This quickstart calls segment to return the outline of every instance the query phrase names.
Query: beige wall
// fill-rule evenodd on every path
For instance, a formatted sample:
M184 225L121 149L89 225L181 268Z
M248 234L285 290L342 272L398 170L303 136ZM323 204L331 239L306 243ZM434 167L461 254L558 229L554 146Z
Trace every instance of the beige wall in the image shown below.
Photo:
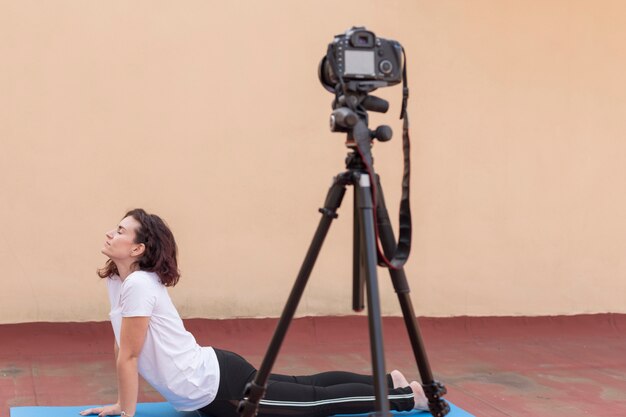
M116 224L125 210L139 206L164 216L177 235L183 278L172 294L184 317L278 316L319 219L318 211L332 176L343 169L343 136L329 133L327 123L332 97L317 83L317 65L333 35L355 24L364 24L381 36L400 40L407 50L411 99L414 235L412 256L406 267L419 316L568 314L594 312L626 312L626 216L626 117L626 24L626 3L618 1L279 1L0 1L0 265L3 283L0 295L0 322L106 320L108 311L105 288L93 271L105 261L99 253L104 231ZM298 315L350 314L351 192L329 234ZM396 218L401 169L399 109L400 92L398 87L379 92L393 103L388 116L373 116L374 123L390 122L398 134L391 142L374 146L392 216ZM384 270L380 272L385 314L400 314Z

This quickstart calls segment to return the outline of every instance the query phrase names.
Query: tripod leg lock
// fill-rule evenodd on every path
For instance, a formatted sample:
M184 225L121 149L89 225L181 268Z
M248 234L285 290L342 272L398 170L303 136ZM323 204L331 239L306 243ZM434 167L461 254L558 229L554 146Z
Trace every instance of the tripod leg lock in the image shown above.
M436 381L432 381L430 384L422 385L425 394L428 399L429 409L431 413L435 417L442 417L450 412L450 407L443 397L447 392L446 387L440 382Z
M258 404L265 394L266 390L266 386L257 385L254 380L246 385L244 393L244 399L239 402L238 409L239 414L243 417L252 417L257 415L258 409Z
M329 217L333 219L335 219L339 216L338 215L334 210L330 209L324 207L319 209L319 212L323 214L324 216Z

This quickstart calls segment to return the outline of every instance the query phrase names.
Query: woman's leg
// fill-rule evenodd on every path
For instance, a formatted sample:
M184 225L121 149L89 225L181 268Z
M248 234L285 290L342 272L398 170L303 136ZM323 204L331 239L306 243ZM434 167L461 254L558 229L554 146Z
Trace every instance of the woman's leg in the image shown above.
M266 394L259 404L259 417L272 417L285 415L301 417L326 417L336 414L343 414L366 413L375 410L375 395L373 386L368 383L346 383L324 387L283 381L274 379L269 381ZM401 411L407 411L413 409L414 403L414 394L410 387L390 389L388 397L391 409Z
M292 376L277 374L272 374L268 377L270 381L287 382L298 384L325 387L336 385L355 383L360 384L374 385L374 380L372 376L340 371L331 371L312 375ZM388 387L395 387L391 374L386 375Z
M372 377L346 372L326 372L321 374L294 377L274 374L270 376L265 397L259 404L259 417L273 417L283 415L306 417L325 417L340 413L362 413L374 410L375 398ZM220 384L216 398L212 403L199 410L203 414L218 417L239 417L237 407L246 385L256 375L256 369L241 356L231 352L216 349L220 370ZM388 390L391 409L398 410L412 410L414 403L413 392L409 387ZM393 386L391 375L387 375L389 388ZM311 384L321 384L329 386L317 386Z

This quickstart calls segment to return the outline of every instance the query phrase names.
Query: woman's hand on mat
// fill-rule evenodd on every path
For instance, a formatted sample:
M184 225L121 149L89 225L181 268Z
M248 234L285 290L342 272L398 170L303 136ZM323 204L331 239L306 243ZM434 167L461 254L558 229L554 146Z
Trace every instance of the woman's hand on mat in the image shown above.
M120 404L107 405L109 406L92 408L84 410L79 413L81 415L89 415L98 414L98 416L120 415L122 410Z

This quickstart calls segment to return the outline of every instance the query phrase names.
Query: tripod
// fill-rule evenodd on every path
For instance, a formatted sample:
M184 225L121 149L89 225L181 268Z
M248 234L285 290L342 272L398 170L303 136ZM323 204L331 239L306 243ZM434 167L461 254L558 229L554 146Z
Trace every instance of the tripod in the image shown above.
M377 191L376 210L374 210L371 181L361 154L353 147L346 159L346 170L335 177L326 197L324 207L319 210L322 216L277 326L266 354L254 380L247 385L243 400L238 405L242 417L253 417L257 411L258 404L264 395L270 372L303 293L316 260L333 219L338 217L337 213L348 185L354 186L353 275L353 309L360 312L363 308L363 287L367 289L368 324L370 337L370 347L373 365L374 391L376 396L374 417L386 417L390 415L384 357L382 325L377 277L377 258L375 220L377 221L381 244L385 253L394 253L396 245L395 239L382 194L379 178L375 176ZM444 385L434 380L426 354L409 295L410 290L403 268L389 269L391 279L400 304L404 320L431 413L434 417L442 417L450 411L449 405L442 397L446 392ZM332 114L342 125L348 127L348 144L353 143L354 127L361 118L342 107ZM343 123L352 119L354 123ZM361 121L361 128L366 125Z

